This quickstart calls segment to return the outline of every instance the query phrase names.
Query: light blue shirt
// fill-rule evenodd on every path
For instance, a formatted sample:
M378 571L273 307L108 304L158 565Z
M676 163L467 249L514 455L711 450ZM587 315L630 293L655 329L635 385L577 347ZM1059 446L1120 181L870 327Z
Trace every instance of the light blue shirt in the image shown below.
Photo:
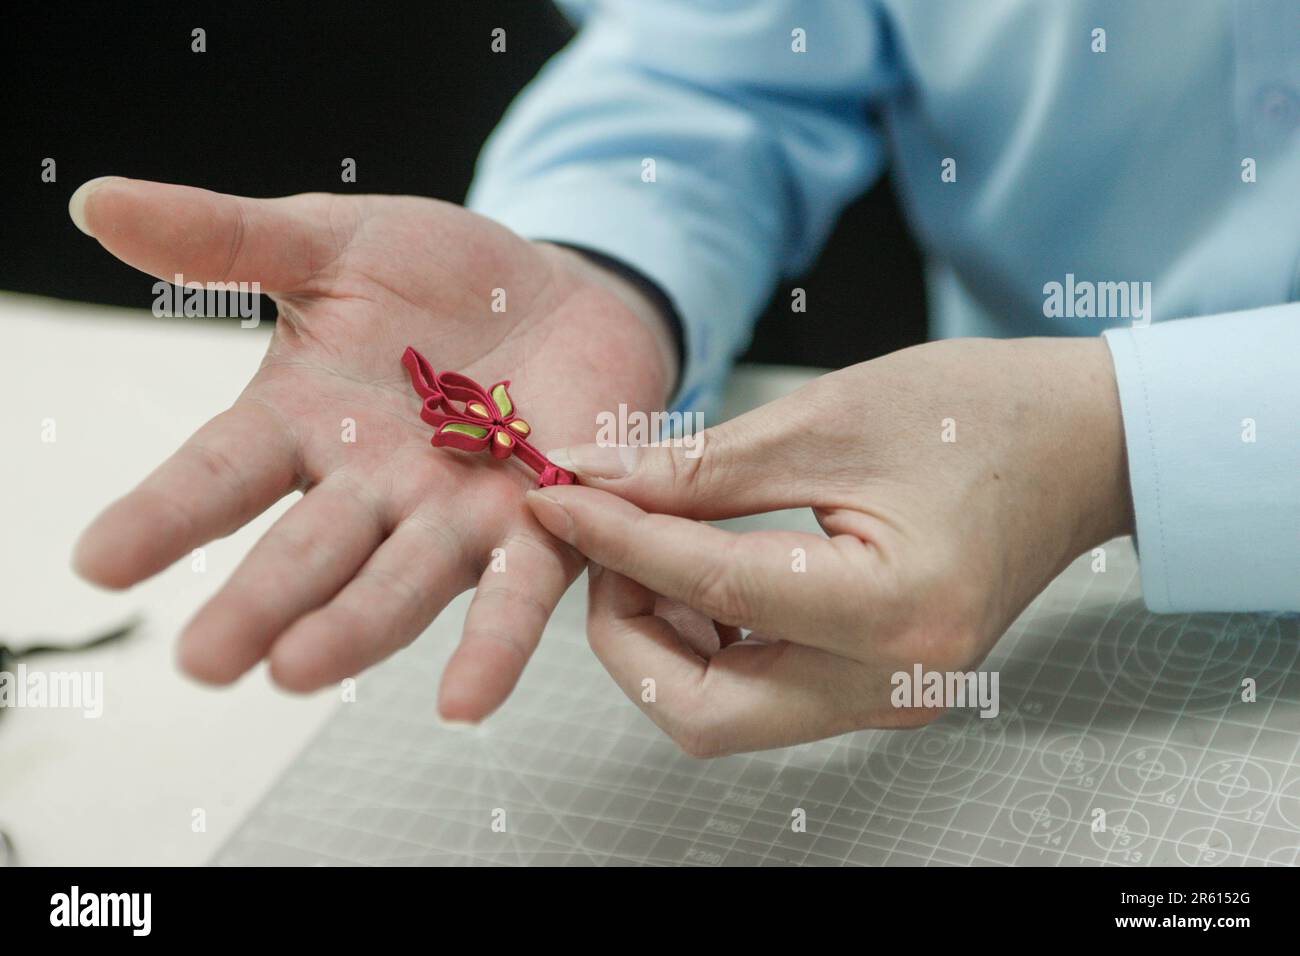
M952 0L612 0L571 4L584 26L513 106L483 153L469 204L525 235L592 247L631 264L662 287L684 319L687 357L678 404L708 407L779 278L796 274L813 260L842 209L890 164L911 226L926 254L932 335L949 336L1105 335L1114 359L1125 427L1145 600L1154 611L1300 609L1300 6L1295 0L956 1ZM862 302L861 321L872 322L873 304Z

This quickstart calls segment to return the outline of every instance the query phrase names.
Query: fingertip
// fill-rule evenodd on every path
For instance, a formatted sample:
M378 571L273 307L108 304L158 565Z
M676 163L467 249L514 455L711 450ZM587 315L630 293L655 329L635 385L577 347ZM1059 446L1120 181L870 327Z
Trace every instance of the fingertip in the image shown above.
M332 652L329 637L331 626L328 609L322 609L308 614L296 622L274 641L267 656L269 675L275 685L288 692L298 694L309 694L354 676L367 665L342 659Z
M435 714L438 724L449 729L466 729L478 726L484 718L490 715L496 708L484 708L471 699L445 692L440 692Z
M645 513L643 509L623 497L618 493L588 485L573 484L563 485L558 484L542 488L531 489L525 493L525 499L536 515L548 514L558 520L562 512L571 519L576 518L586 522L600 516L627 517Z
M73 546L71 564L74 572L90 583L113 590L124 590L165 568L173 559L159 549L161 543L165 542L165 535L140 535L138 526L132 522L129 508L123 509L123 499L119 499L101 512L83 531Z
M274 685L284 691L295 694L307 694L320 688L325 683L303 665L303 657L296 646L297 642L293 639L297 629L292 627L289 632L276 641L268 657L268 676Z
M444 717L440 712L435 715L437 723L442 729L457 732L470 732L478 730L481 726L477 722Z
M190 678L200 683L212 686L225 686L231 684L240 674L233 673L211 654L199 639L196 639L188 629L181 636L176 647L176 662L179 669Z
M518 681L521 670L518 652L497 641L472 641L461 645L446 665L439 688L437 711L440 720L456 723L477 724L496 711L512 692Z
M257 663L258 657L250 657L223 637L242 624L236 620L228 620L220 608L209 605L201 609L183 630L177 643L176 660L181 670L195 680L208 685L223 686L234 683Z
M313 674L309 668L303 667L295 657L273 651L268 660L268 676L275 686L288 693L303 695L312 693L333 682L322 678L318 674Z
M152 535L142 532L139 516L133 516L134 508L129 497L114 502L98 515L82 533L73 547L72 566L75 572L89 582L115 590L125 589L163 570L179 557L174 551L170 534L156 531Z
M564 541L572 543L574 535L573 518L554 490L549 488L542 490L529 490L525 496L525 500L535 517L550 533Z
M112 590L125 590L137 582L136 577L125 571L115 552L101 545L104 536L95 534L93 525L77 541L72 551L71 565L74 572L86 582Z
M554 449L547 452L547 456L553 463L586 479L614 481L627 478L635 471L641 452L640 446L630 445L587 444Z
M111 182L121 181L123 177L111 176L102 176L87 181L77 188L69 199L68 209L70 217L78 229L88 236L95 237L95 234L89 223L88 210L88 203L92 195Z

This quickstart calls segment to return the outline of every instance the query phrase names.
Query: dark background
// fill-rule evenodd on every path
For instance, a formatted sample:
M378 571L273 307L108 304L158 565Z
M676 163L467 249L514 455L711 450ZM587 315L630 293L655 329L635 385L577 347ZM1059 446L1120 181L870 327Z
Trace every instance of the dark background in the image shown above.
M311 5L252 7L136 3L112 8L51 4L5 10L2 176L0 199L0 289L139 307L143 300L139 275L77 231L66 214L67 199L80 182L106 173L181 183L243 195L272 196L313 190L419 194L451 200L463 199L479 147L517 91L572 34L567 21L543 0L485 0L372 6L329 0ZM832 241L811 273L779 289L759 326L749 360L838 367L923 340L924 308L919 259L885 180L846 212ZM508 31L508 53L490 53L490 31L499 25ZM791 285L807 289L807 314L789 312ZM341 158L357 159L358 183L340 183ZM207 53L192 53L190 30L207 30ZM57 183L40 181L45 156L57 161Z

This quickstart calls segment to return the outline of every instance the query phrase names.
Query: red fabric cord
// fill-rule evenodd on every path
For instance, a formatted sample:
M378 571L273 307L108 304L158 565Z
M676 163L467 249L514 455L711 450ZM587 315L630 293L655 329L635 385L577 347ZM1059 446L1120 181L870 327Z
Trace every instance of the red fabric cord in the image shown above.
M409 345L400 360L409 373L415 391L424 400L419 417L436 429L430 443L436 447L451 447L471 452L488 450L497 460L515 456L539 475L539 487L577 483L574 474L553 464L526 439L532 434L531 425L521 418L508 392L509 380L500 381L486 389L468 377L456 372L437 373L425 358Z

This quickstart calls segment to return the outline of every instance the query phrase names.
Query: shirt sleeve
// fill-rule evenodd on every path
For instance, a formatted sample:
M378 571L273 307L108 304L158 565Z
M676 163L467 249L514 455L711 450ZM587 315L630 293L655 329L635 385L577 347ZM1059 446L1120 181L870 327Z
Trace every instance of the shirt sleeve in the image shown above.
M883 148L868 116L868 99L892 75L868 3L807 3L785 0L590 0L562 4L581 25L578 36L546 66L508 111L481 155L467 205L524 235L597 250L638 270L662 289L680 314L686 341L677 405L708 408L778 279L807 265L823 244L839 212L879 174Z
M1104 333L1114 361L1124 422L1145 604L1155 612L1300 610L1300 302L1221 315L1157 323L1143 328L1112 329Z

